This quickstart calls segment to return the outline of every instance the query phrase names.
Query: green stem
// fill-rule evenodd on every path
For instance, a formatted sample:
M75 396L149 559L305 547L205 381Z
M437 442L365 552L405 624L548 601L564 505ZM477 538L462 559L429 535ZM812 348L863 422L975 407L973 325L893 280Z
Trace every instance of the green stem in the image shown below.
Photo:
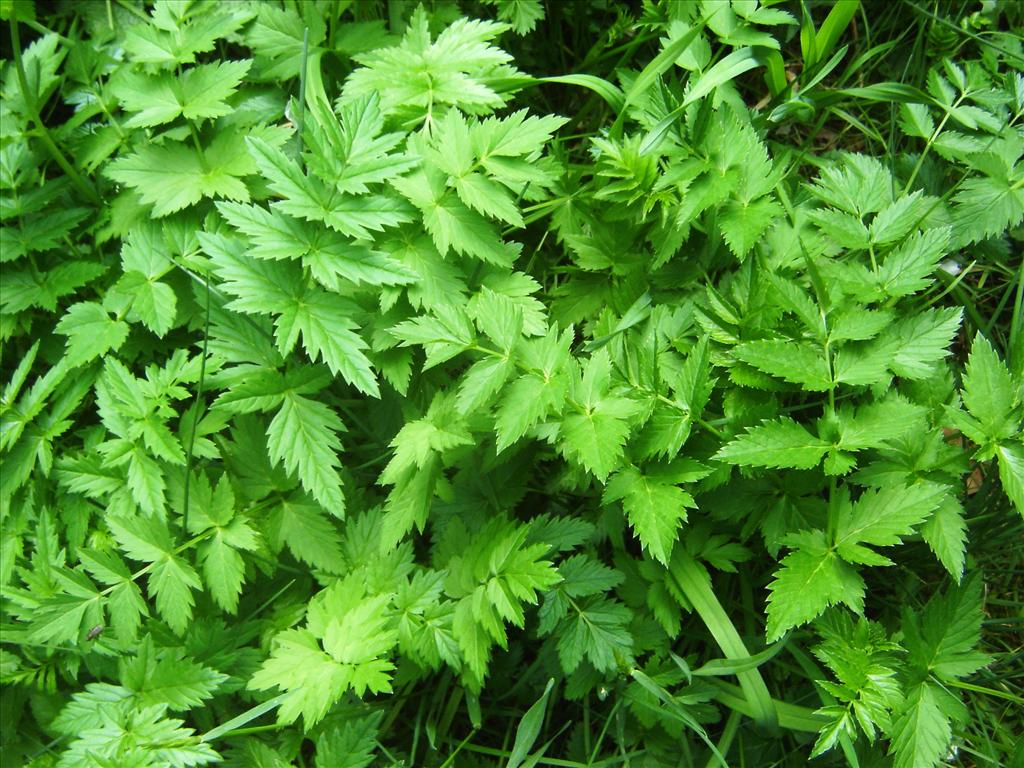
M504 750L477 745L467 745L463 742L458 749L464 748L470 752L497 757L507 758L510 754L508 750ZM628 761L630 757L640 756L644 752L639 751L622 754L590 764L591 768L600 768L604 766L609 766ZM539 757L534 764L554 766L558 768L580 768L581 763L569 760L545 757ZM452 755L441 768L446 768L456 755Z
M732 708L728 717L717 746L718 751L723 757L727 756L738 729L742 713ZM713 754L708 760L706 764L706 768L714 768L717 764L717 758Z
M726 657L732 660L748 659L750 655L739 634L712 590L709 573L688 553L679 546L674 554L668 573L703 621ZM778 717L769 692L760 672L756 668L737 673L737 678L749 705L744 714L748 714L762 727L773 729L778 726Z
M243 726L281 704L285 699L292 695L292 692L286 692L253 707L225 723L210 730L200 738L200 742L210 742L222 738L227 734L238 735L245 733L254 733L273 730L283 727L283 724L279 724L241 728Z
M42 120L35 99L35 95L30 90L22 56L20 38L16 14L11 14L10 29L15 67L21 91L29 117L38 129L40 138L48 152L72 182L90 202L98 206L102 204L102 200L91 184L70 164L54 141L47 127Z
M946 113L927 141L925 147L917 161L903 191L904 195L908 194L917 175L922 166L924 161L934 142L938 138L951 115L953 110L957 108L962 102L966 98L966 94L961 94L955 103L949 108L947 108Z
M308 56L309 26L304 27L303 40L301 54L301 64L299 81L299 93L296 108L296 116L298 151L301 164L301 159L303 148L304 116L306 95L306 84L308 64Z
M478 732L474 728L457 746L455 750L444 762L441 766L441 768L449 768L463 748L467 748L468 743L473 736ZM474 751L473 750L470 746L470 751Z
M190 500L190 480L194 457L194 447L199 424L200 414L204 404L203 400L210 320L210 301L209 278L207 275L206 284L204 334L202 354L200 365L200 373L194 405L195 409L189 441L186 463L183 496L184 505L182 526L184 530L188 529L189 506Z
M827 723L826 719L817 715L809 708L772 699L773 708L777 715L779 726L784 729L812 733L816 733ZM714 698L731 709L737 711L746 716L753 717L754 710L747 699L743 696L741 688L726 682L710 678L707 682L716 689Z

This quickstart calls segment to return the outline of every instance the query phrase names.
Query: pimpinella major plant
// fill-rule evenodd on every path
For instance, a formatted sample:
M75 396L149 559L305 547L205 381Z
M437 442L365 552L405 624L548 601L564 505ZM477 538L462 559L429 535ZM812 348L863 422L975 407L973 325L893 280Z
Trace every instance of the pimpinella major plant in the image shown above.
M4 765L153 768L195 766L582 766L1007 764L1021 757L1021 712L1019 604L1024 502L1024 348L1020 239L1024 207L1024 83L1019 8L999 3L863 8L856 2L427 2L5 2L0 136L3 386L0 414L2 760Z

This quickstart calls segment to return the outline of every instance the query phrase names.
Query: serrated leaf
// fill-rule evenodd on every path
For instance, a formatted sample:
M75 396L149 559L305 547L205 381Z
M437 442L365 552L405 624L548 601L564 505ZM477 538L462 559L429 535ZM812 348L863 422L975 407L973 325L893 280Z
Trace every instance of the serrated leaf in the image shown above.
M106 173L113 180L136 190L143 202L153 206L153 216L163 217L199 202L203 198L222 198L246 202L249 198L248 189L239 177L249 173L248 163L229 149L235 140L230 132L222 132L211 144L202 159L193 147L169 142L161 145L146 144L130 155L116 159L107 166Z
M163 559L155 562L148 578L148 590L155 598L157 609L173 631L180 635L186 631L192 618L194 605L193 590L202 590L202 583L194 568L185 560L172 554L167 554Z
M920 525L919 533L940 562L958 583L963 577L966 551L967 529L963 507L953 494L946 494L930 518Z
M788 554L781 562L781 568L774 573L774 579L769 586L767 636L767 642L774 642L791 629L815 618L831 605L843 603L858 611L863 602L864 582L853 567L843 561L827 543L821 531L800 534L798 548Z
M887 255L878 270L875 278L880 289L888 296L895 297L910 295L925 289L933 282L931 277L949 248L951 236L949 228L934 228L911 237Z
M934 768L946 753L952 737L952 732L948 717L939 704L939 698L930 682L921 682L914 686L907 695L899 717L895 720L893 735L890 747L890 754L894 755L893 768Z
M345 501L341 487L339 451L342 445L337 435L345 429L337 414L323 403L289 392L285 396L280 408L267 430L269 456L273 462L282 464L288 471L296 474L303 485L328 511L339 517L344 517Z
M898 242L908 235L924 216L927 212L927 202L922 200L922 192L918 190L907 196L901 197L891 204L880 210L871 223L870 230L871 244L878 246Z
M304 629L288 629L275 637L271 655L249 680L248 687L254 690L267 690L276 687L295 693L283 701L279 709L279 719L286 723L294 722L301 715L307 728L321 720L349 686L352 678L351 667L337 662L324 652L312 633Z
M104 354L111 349L118 349L128 337L129 326L121 320L110 317L100 304L93 302L80 302L70 307L55 328L56 332L68 337L66 345L66 356L68 365L74 367L85 363Z
M786 417L778 419L747 430L745 434L738 437L719 449L714 458L742 466L779 467L790 467L800 469L809 469L817 465L832 445L813 435L800 424Z
M849 562L864 562L866 558L877 564L877 555L865 551L861 545L890 546L901 543L902 537L908 535L938 507L949 491L945 486L934 483L922 482L906 487L888 487L866 490L854 505L843 503L840 508L834 546L839 555Z
M1017 411L1018 395L1010 373L986 338L979 333L975 337L963 376L962 398L967 411L978 421L978 427L987 438L994 441L1010 438L1020 431L1020 415Z
M497 450L501 452L524 436L528 431L540 421L563 407L567 390L567 382L564 374L546 378L533 374L527 374L516 379L506 387L496 413Z
M629 522L645 549L660 562L667 565L680 525L687 520L686 508L695 505L692 496L670 481L656 475L645 475L636 468L631 466L616 473L607 483L604 493L605 502L621 500Z
M369 346L355 330L359 327L348 315L353 311L353 305L328 292L315 289L307 289L301 296L284 308L275 321L279 346L283 352L290 348L296 335L301 333L303 345L313 360L323 359L333 373L338 374L360 391L373 397L380 397L380 391L370 362L363 351Z
M948 356L948 348L960 326L962 309L951 307L939 309L931 309L898 321L882 339L893 339L897 347L888 368L898 376L914 380L927 377L931 373L933 365Z
M310 500L299 498L288 498L282 500L269 516L267 536L278 550L285 544L297 559L325 572L337 572L344 559L341 547L341 537L319 505Z
M742 343L733 348L732 353L736 358L745 362L764 372L802 386L809 391L826 391L832 386L832 379L827 362L822 352L808 344L777 340L748 342Z
M1017 507L1018 511L1024 516L1024 446L1019 442L1007 442L999 445L997 451L999 474L1004 491L1013 504Z
M571 413L563 419L561 433L562 449L568 458L579 462L602 481L619 465L623 452L623 446L631 430L628 419L640 409L637 404L625 398L606 397L579 413Z
M611 672L617 667L617 657L631 655L634 639L626 627L632 615L624 605L603 597L588 598L581 606L581 610L564 620L558 631L557 649L562 667L568 674L574 672L585 656L598 671Z

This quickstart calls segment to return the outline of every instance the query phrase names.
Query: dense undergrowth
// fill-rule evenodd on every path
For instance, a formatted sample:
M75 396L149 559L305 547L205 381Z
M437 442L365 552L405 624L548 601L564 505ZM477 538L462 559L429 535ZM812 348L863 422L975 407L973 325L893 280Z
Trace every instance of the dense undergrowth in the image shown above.
M0 150L2 614L0 756L3 766L429 766L858 766L1024 766L1024 441L1024 320L1021 248L1024 207L1024 11L1014 2L535 1L1 2L4 25Z

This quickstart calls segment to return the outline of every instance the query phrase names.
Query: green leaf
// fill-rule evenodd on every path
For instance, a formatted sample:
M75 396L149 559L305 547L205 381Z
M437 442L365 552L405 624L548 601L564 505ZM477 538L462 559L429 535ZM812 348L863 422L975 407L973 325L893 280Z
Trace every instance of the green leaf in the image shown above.
M622 604L604 597L592 597L581 603L579 612L563 621L557 633L558 637L557 650L563 671L570 674L577 669L584 657L598 670L607 673L617 669L620 657L628 660L633 650L633 638L627 627L632 613Z
M184 649L164 649L156 650L151 637L147 636L137 647L135 658L122 658L120 669L122 684L135 695L142 706L163 705L174 711L183 711L200 706L206 701L213 697L218 688L229 678L225 675L193 661L185 656Z
M176 143L145 144L130 155L115 160L108 165L105 172L112 180L135 189L143 202L153 206L153 216L163 217L199 202L202 198L222 198L245 202L249 200L249 190L239 177L252 173L251 162L231 131L221 131L201 156L195 148Z
M919 532L924 540L955 581L959 582L963 578L966 552L967 530L963 507L953 494L948 493L942 499L931 517L920 526Z
M194 568L182 558L169 554L165 558L155 563L148 579L148 591L155 596L156 607L173 631L182 635L189 626L193 614L194 602L192 590L202 590L202 583Z
M843 561L827 542L821 530L801 533L791 538L797 547L784 558L769 587L770 594L767 603L767 642L775 642L790 629L818 617L828 606L843 603L859 612L863 603L864 582L853 567Z
M1008 370L986 338L979 332L975 337L963 376L962 400L967 410L978 421L978 427L989 440L996 441L1009 438L1020 432L1019 388L1015 387Z
M498 19L509 23L517 34L524 35L532 31L536 26L537 22L545 19L545 10L540 0L507 0L507 2L498 2L494 0L486 0L489 4L498 6ZM518 762L513 766L510 759L509 765L505 768L516 768L519 764ZM526 756L524 751L520 761Z
M1019 442L1007 442L999 445L997 449L998 462L1000 479L1005 493L1021 514L1024 515L1024 446Z
M561 410L563 406L568 388L565 375L545 377L530 373L516 379L504 389L502 399L497 409L496 418L497 450L501 452L516 442L540 421L548 416Z
M829 443L813 435L799 423L785 417L749 429L742 435L722 447L713 457L734 464L744 466L775 467L790 467L800 469L814 468L831 447Z
M932 276L949 247L951 237L949 228L936 228L914 235L887 255L878 270L876 278L879 288L889 297L899 297L913 294L925 289L933 282Z
M448 105L457 105L467 112L487 112L504 105L505 99L488 84L490 74L500 72L504 78L519 74L507 65L512 57L490 44L508 26L494 22L460 18L448 26L432 42L426 9L418 8L413 14L401 43L396 46L382 48L354 57L361 66L347 78L343 91L343 99L378 93L384 113L404 111L420 116L427 114L430 107L439 110Z
M376 194L348 195L329 190L317 177L305 174L297 163L271 144L256 136L249 136L246 140L252 157L260 171L268 180L271 188L284 198L274 203L275 208L289 215L310 221L321 222L346 236L362 240L373 239L372 232L378 232L410 220L407 209L398 198Z
M319 13L300 13L291 8L283 9L261 3L256 21L247 33L247 40L260 60L260 72L273 82L298 77L302 66L304 34L308 27L308 53L312 54L324 41L326 30L324 20Z
M157 610L174 632L181 634L185 632L192 617L194 602L192 591L203 589L198 575L190 564L175 553L173 543L166 525L154 519L141 517L130 518L110 517L107 522L123 551L133 558L150 564L147 582L148 593L155 598Z
M275 636L270 656L249 680L248 687L254 690L267 690L277 687L294 694L283 701L278 711L279 721L286 723L294 722L301 715L307 728L320 721L348 688L352 677L351 667L337 662L321 648L314 635L306 629L289 629Z
M127 271L112 290L130 297L131 305L131 313L151 331L159 337L165 336L173 324L177 311L177 298L172 288L165 283L156 281L137 271Z
M686 508L695 506L692 496L666 478L641 473L636 467L630 466L617 472L607 483L604 493L604 503L621 500L629 521L644 548L660 562L667 565L680 525L687 520Z
M895 340L897 348L888 366L895 375L913 380L925 378L930 374L935 364L947 356L949 347L960 326L962 309L951 307L939 309L931 309L897 321L887 333L880 337L884 340Z
M619 465L623 452L623 446L631 430L629 419L641 409L639 404L627 398L608 394L611 371L611 362L606 349L600 349L589 360L574 398L578 411L563 418L561 430L561 449L567 458L579 462L602 482Z
M111 318L101 305L94 302L81 302L71 306L54 329L57 333L67 336L66 351L67 364L73 367L81 365L114 349L118 349L126 341L130 327L120 319Z
M901 241L917 226L927 213L928 205L927 201L922 200L922 194L919 190L907 196L901 197L877 213L870 226L871 243L876 246L883 246Z
M767 198L762 198L754 201L730 200L720 208L718 222L723 237L733 254L742 260L747 256L757 242L761 240L765 233L783 213L782 207L776 202Z
M838 447L845 450L859 450L882 447L888 441L912 431L925 429L924 418L927 410L897 396L859 406L851 419L844 410L839 413L840 420Z
M1011 184L1008 178L985 175L965 179L953 199L953 208L955 239L959 248L998 235L1020 223L1024 216L1024 190L1017 184Z
M255 530L242 518L236 518L225 525L219 525L211 539L203 543L199 549L199 556L203 569L203 574L211 595L215 602L229 613L235 614L245 577L244 561L239 550L254 550L258 548L259 539ZM223 478L218 488L223 484Z
M953 682L974 672L989 662L989 656L976 650L981 638L981 627L983 619L981 581L977 574L972 574L959 585L952 586L943 594L936 593L919 614L906 611L902 626L910 665L925 674L930 674L945 682Z
M282 500L270 513L267 528L267 536L278 551L285 544L298 560L329 573L337 572L344 559L341 547L341 537L319 504L307 499L290 497Z
M125 127L151 127L172 121L179 116L192 120L221 117L231 112L231 107L224 101L233 94L249 70L251 60L218 62L196 66L186 70L179 79L165 73L155 77L122 69L111 85L112 93L120 100L125 110L136 114L125 123Z
M471 172L459 177L455 181L455 189L461 201L474 210L489 217L496 218L515 227L523 227L523 219L509 190L481 173Z
M367 194L370 184L377 184L389 180L414 166L417 162L413 156L392 151L404 138L402 133L382 133L384 121L380 108L378 95L374 94L341 104L336 117L327 105L317 100L310 103L311 127L309 142L313 151L308 156L309 165L321 178L331 181L339 192L353 194Z
M541 731L545 717L548 699L555 683L552 677L546 685L541 697L525 712L517 727L515 739L505 768L518 768L523 764Z
M322 403L289 391L285 396L280 408L267 430L269 456L273 462L281 464L290 472L296 474L303 486L324 508L337 517L344 517L345 503L341 485L339 453L342 449L338 433L344 431L344 425L332 409Z
M802 386L809 391L827 391L832 385L832 379L826 359L820 350L808 344L785 341L755 341L742 343L733 348L732 352L736 358L745 362L764 372Z
M247 253L255 258L275 260L300 259L310 268L315 279L326 287L336 290L340 288L338 277L357 284L380 285L399 285L415 282L415 274L393 259L331 231L317 230L276 210L268 210L261 207L222 202L217 204L218 209L231 225L249 237L252 246Z
M928 106L924 104L904 103L900 105L900 122L904 132L909 136L930 139L934 131L934 122L929 113Z
M180 81L180 99L183 117L192 120L221 117L231 113L232 107L225 101L236 91L239 84L248 72L252 62L248 59L239 61L223 61L199 65L191 68L184 73Z
M353 305L331 293L310 287L283 310L275 322L278 340L282 353L289 349L300 332L303 344L313 361L323 359L333 373L341 376L360 391L373 397L380 397L380 391L369 360L362 351L369 346L355 330L359 326L348 316L354 309Z
M949 720L941 706L941 692L930 682L920 682L908 692L900 714L894 724L890 753L894 755L893 768L933 768L946 754L952 735Z
M507 358L488 357L474 363L467 371L460 384L457 403L459 412L465 415L476 411L484 407L504 385L514 370L514 366L511 360Z
M316 768L365 768L373 762L378 746L380 715L376 714L370 716L356 719L348 719L343 723L332 724L319 735L316 741Z
M902 542L902 537L908 535L940 505L948 493L947 487L936 483L920 482L907 487L889 487L866 490L855 504L841 503L834 545L836 552L848 562L875 565L889 565L890 561L861 545L892 546Z

